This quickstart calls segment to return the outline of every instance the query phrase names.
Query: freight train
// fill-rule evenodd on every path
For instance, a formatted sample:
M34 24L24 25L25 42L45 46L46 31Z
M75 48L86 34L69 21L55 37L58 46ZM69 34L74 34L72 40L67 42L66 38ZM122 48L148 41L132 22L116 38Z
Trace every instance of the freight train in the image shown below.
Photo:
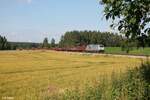
M88 44L90 45L82 46L71 47L59 48L53 48L53 50L58 51L66 51L79 52L89 52L93 53L91 52L95 53L104 52L105 51L105 47L103 45L97 44Z

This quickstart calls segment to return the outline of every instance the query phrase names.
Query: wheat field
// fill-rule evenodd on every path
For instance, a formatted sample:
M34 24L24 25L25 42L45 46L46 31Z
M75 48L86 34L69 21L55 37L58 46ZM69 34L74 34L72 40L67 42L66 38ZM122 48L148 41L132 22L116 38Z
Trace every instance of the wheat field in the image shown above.
M12 97L16 100L36 100L36 97L42 97L45 95L60 91L62 91L67 88L71 88L76 86L81 87L85 84L87 83L91 83L98 79L107 75L108 77L110 76L112 72L119 73L126 71L126 69L135 67L141 63L141 59L124 57L103 56L103 55L88 54L60 52L51 51L45 50L40 50L36 51L1 51L0 54L0 99L6 97Z

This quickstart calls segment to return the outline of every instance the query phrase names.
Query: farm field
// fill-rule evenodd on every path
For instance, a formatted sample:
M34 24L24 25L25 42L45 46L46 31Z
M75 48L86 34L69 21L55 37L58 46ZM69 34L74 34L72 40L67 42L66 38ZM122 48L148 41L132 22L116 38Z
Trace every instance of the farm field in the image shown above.
M135 46L129 53L129 54L134 55L150 55L150 48L148 47L143 48L145 49L141 48L137 49ZM105 52L105 53L118 54L128 54L126 52L121 50L121 47L106 47Z
M40 51L4 51L0 52L0 98L3 97L13 97L17 100L23 100L21 99L30 100L30 99L37 100L33 97L39 96L43 97L45 95L55 92L62 91L67 88L70 88L78 86L82 88L83 85L87 83L91 84L96 80L105 76L111 76L111 73L116 72L114 73L119 73L123 72L130 67L131 68L138 66L141 62L141 59L124 57L120 57L106 56L89 54L71 53L64 52L46 51L42 51L38 50Z

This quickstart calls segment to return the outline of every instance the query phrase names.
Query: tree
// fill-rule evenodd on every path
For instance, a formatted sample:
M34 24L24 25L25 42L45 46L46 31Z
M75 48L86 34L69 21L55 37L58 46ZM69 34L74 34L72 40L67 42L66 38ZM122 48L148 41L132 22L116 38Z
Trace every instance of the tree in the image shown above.
M6 38L7 37L4 37L0 36L0 50L10 50L11 48L10 47L10 43L8 43L8 42Z
M69 47L80 46L90 44L103 44L105 46L110 46L115 47L113 46L117 47L116 46L118 47L122 45L120 44L123 42L121 42L124 38L121 36L115 33L104 32L94 31L70 31L72 32L67 32L63 35L65 36L62 36L60 41L59 44L60 47Z
M3 46L3 39L0 35L0 50L2 50Z
M142 42L146 40L145 35L146 37L150 36L150 4L150 0L101 0L101 4L104 5L104 14L106 19L112 19L113 21L112 25L109 26L113 27L117 27L120 32L124 34L128 38L126 39L130 39L135 40L136 39L142 43L141 45L144 47L145 46L145 42ZM144 35L144 39L143 37Z
M55 39L53 37L51 40L51 47L55 47Z
M42 48L49 48L48 38L44 38L42 46Z
M8 43L6 37L3 37L3 44L2 48L3 50L7 50L8 48Z

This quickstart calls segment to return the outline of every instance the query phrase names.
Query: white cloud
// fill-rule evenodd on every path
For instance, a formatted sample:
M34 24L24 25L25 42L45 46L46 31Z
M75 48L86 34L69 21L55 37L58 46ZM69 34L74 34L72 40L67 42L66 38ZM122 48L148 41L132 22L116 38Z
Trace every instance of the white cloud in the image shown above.
M33 0L26 0L29 5L32 1Z
M32 42L32 40L28 40L28 42Z
M20 2L24 2L30 4L32 4L30 3L34 0L16 0Z

